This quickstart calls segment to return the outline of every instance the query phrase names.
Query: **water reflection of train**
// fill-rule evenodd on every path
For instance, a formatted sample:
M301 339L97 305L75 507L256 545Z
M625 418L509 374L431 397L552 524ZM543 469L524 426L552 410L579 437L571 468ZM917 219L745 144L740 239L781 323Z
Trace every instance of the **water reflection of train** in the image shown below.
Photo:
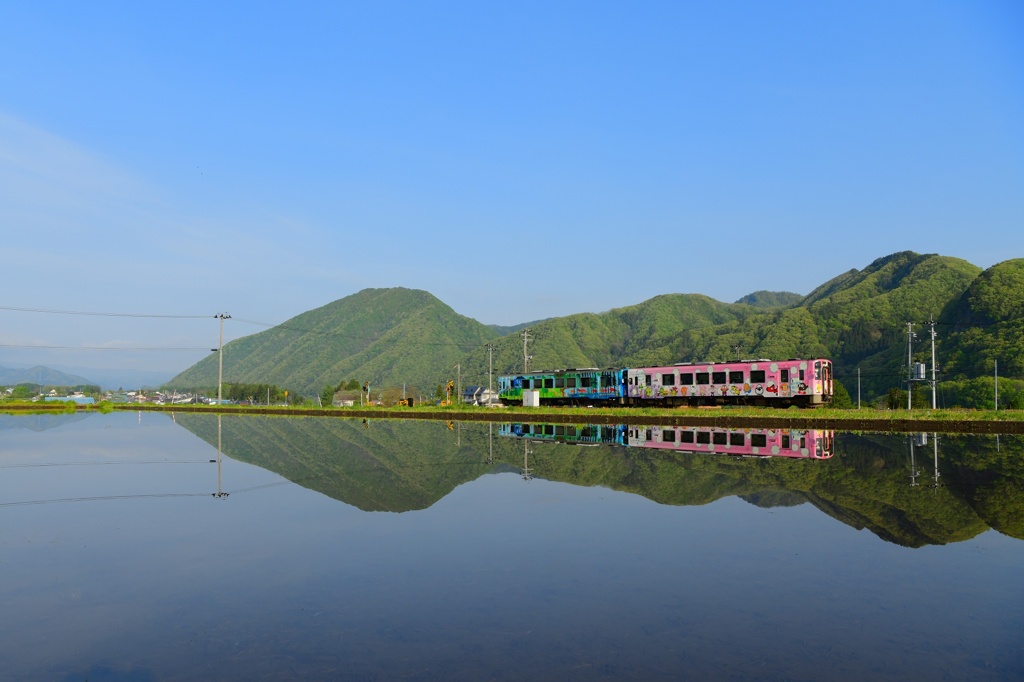
M588 445L606 444L657 449L678 452L720 454L744 457L780 457L826 459L833 457L834 431L811 429L750 429L695 426L599 425L587 424L521 423L507 423L499 426L499 435L536 441Z

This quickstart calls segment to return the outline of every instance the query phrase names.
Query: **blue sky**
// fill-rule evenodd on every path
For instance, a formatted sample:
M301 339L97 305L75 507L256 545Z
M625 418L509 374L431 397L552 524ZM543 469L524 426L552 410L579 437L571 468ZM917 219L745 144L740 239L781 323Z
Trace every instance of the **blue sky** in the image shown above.
M4 279L0 307L211 316L200 320L87 317L0 310L0 365L144 369L174 375L209 351L74 351L37 347L204 348L217 341L216 312L273 324L370 286L427 289L464 315L498 325L630 305L663 293L702 293L727 302L758 289L806 292L835 275L901 249L955 256L983 267L1024 254L1024 3L928 2L631 3L308 2L278 3L0 2L0 273ZM228 321L228 340L263 328Z

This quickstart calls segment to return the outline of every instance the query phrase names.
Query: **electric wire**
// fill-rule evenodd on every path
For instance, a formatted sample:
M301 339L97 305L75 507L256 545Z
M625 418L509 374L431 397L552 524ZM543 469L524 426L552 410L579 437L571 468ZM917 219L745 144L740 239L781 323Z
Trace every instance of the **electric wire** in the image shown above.
M160 347L156 346L148 347L116 347L94 346L67 346L36 344L0 344L0 348L36 349L53 350L98 351L114 352L118 351L145 352L153 351L158 352L183 352L210 351L210 347Z
M140 318L175 319L205 319L211 317L210 315L178 315L158 314L136 313L124 313L81 311L47 309L10 306L0 305L0 310L49 314L88 316L113 317Z

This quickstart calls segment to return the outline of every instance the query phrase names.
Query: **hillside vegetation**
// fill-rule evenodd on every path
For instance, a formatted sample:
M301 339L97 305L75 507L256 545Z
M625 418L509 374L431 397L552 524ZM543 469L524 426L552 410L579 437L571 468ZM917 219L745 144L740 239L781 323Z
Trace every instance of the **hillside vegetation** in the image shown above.
M931 363L926 322L936 320L938 365L951 382L949 396L983 396L998 359L1001 377L1024 379L1024 259L1007 260L985 271L959 258L902 251L879 259L860 270L850 270L820 285L804 298L788 292L757 291L730 304L697 294L664 294L638 304L601 313L583 313L529 323L530 369L623 366L743 358L831 357L836 363L836 378L853 387L859 369L864 399L874 399L905 383L907 358L907 321L915 324L914 360ZM485 325L459 314L427 292L397 288L365 290L294 318L281 325L227 344L224 355L225 382L272 383L311 395L348 378L370 382L373 387L412 385L429 394L436 385L455 378L458 364L463 385L488 383L489 355L495 374L522 370L524 363L522 330L526 325L503 327ZM183 388L216 385L217 359L215 354L175 377L169 385ZM1003 406L1024 398L1011 390ZM983 399L963 398L972 406Z

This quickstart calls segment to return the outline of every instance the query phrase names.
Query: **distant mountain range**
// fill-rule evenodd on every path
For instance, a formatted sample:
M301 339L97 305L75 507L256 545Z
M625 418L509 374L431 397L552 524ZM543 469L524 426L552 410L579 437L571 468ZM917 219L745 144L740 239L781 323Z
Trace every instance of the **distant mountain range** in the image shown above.
M583 313L510 327L489 326L463 316L427 292L402 288L368 289L303 314L266 331L231 342L224 349L224 382L269 383L309 394L351 378L379 387L407 385L428 393L460 372L463 385L487 383L489 361L496 375L524 368L522 328L529 326L530 368L600 367L746 358L830 357L835 361L837 378L852 386L861 377L865 397L880 395L900 383L907 360L907 321L918 335L913 359L930 362L926 321L936 320L938 363L947 379L990 377L996 359L1002 376L1024 378L1024 259L1009 260L984 270L958 258L902 251L875 261L863 269L842 273L803 297L789 292L755 292L731 304L697 294L665 294L641 303L597 314ZM167 385L182 388L215 386L218 360L213 354L172 379Z
M41 386L74 386L95 384L91 381L83 377L42 366L36 366L28 369L12 369L0 367L0 385L13 386L20 384L37 384Z
M104 369L88 368L80 371L90 374L88 378L78 375L73 368L60 369L43 366L37 366L27 369L16 369L0 367L0 385L9 386L25 383L46 386L69 387L83 385L97 385L104 389L158 387L170 378L167 372L127 369Z

